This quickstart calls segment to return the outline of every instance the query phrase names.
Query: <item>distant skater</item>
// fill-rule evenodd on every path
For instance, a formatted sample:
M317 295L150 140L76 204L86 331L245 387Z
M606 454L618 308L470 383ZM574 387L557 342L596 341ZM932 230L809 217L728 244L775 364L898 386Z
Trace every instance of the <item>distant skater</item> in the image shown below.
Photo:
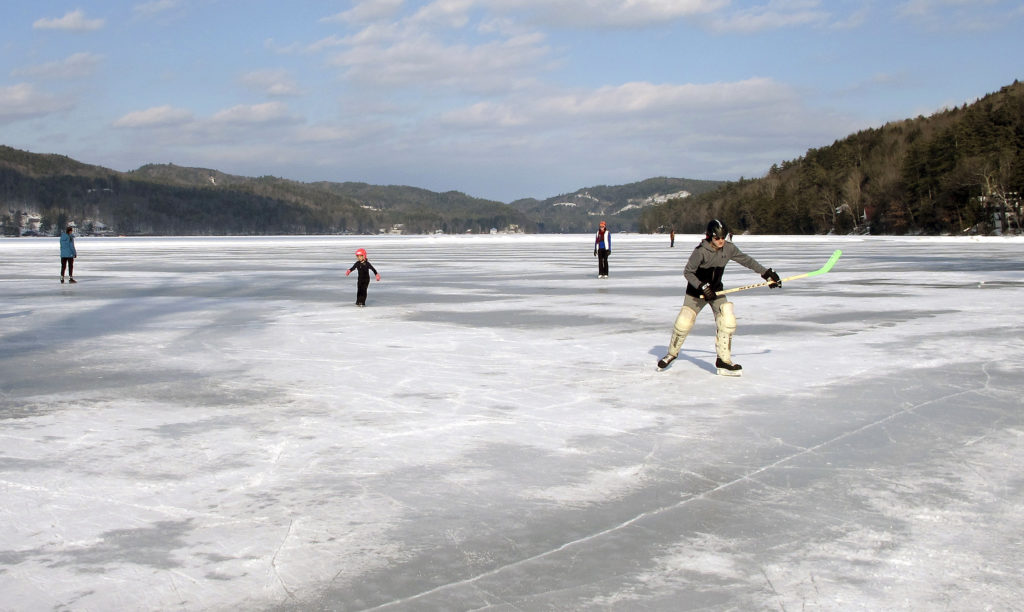
M724 296L720 296L715 292L723 290L722 278L726 264L730 261L734 261L760 274L769 284L770 288L781 287L781 280L778 274L770 268L765 267L727 240L730 233L723 223L715 219L708 223L705 237L691 254L684 269L684 276L687 282L683 305L676 319L667 354L658 363L658 369L664 369L677 358L683 343L693 326L697 315L706 304L710 304L715 318L716 328L716 366L718 374L736 376L741 374L742 367L731 360L731 340L737 326L732 303Z
M599 271L598 278L608 278L609 270L608 258L611 252L611 232L607 230L605 221L601 221L595 239L594 255L598 257Z
M675 235L675 233L674 228L670 230L670 247L674 247Z
M370 271L372 271L377 281L381 281L381 276L370 262L368 261L365 249L360 248L355 251L357 261L346 272L346 277L354 270L358 270L356 306L365 307L367 294L367 290L370 280Z
M75 246L73 233L74 229L72 226L68 226L65 231L60 237L61 274L60 279L61 284L65 282L64 275L66 270L68 274L68 283L74 283L78 282L73 278L73 272L74 260L77 256L77 251Z

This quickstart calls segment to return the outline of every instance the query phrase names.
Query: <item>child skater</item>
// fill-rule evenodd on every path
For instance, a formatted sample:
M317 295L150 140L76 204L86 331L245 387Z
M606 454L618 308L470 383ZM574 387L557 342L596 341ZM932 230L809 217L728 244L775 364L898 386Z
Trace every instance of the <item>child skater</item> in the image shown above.
M64 275L65 269L67 269L70 283L78 283L73 277L74 260L77 256L77 251L74 244L73 226L67 226L65 233L60 235L61 274L60 279L61 284L65 282Z
M355 251L357 261L346 272L346 277L354 270L358 269L357 294L355 305L365 307L368 286L370 281L370 271L372 270L377 281L381 281L381 276L367 259L366 252L364 248L360 248Z

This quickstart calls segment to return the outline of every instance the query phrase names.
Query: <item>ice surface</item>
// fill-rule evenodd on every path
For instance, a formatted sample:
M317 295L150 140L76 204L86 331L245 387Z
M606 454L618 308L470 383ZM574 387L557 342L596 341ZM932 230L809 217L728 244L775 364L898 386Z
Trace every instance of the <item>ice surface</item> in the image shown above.
M737 245L784 276L817 269L837 247L845 254L827 276L733 294L739 325L732 352L745 369L743 378L715 377L712 315L702 311L678 361L656 372L681 302L683 265L698 237L680 236L671 250L666 236L616 235L609 280L599 280L590 236L553 236L78 239L77 285L60 285L57 239L0 239L0 610L489 610L1020 609L1024 522L1024 348L1019 320L1024 294L1024 242L1018 239L737 237ZM361 246L383 277L370 285L367 308L355 308L355 276L343 276ZM757 275L734 263L726 271L727 287L759 282Z

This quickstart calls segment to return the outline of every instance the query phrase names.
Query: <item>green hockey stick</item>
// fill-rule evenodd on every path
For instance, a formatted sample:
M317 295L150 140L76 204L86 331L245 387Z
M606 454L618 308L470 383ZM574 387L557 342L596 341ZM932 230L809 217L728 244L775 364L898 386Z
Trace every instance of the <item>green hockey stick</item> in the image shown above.
M780 283L798 279L812 277L829 272L841 256L842 250L835 250L829 259L822 267L817 270L780 279ZM764 282L738 287L716 292L718 296L759 287L771 285L771 281Z

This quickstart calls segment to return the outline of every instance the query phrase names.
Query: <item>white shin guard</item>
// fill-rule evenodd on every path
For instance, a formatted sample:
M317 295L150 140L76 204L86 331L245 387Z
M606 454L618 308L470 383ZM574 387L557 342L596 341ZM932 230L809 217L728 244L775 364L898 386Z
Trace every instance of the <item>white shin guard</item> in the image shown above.
M693 327L697 312L683 305L674 323L674 327L668 351L669 355L677 357L688 334Z
M733 303L727 302L720 307L716 317L716 349L718 357L727 363L732 363L731 356L731 340L737 326L733 310Z

